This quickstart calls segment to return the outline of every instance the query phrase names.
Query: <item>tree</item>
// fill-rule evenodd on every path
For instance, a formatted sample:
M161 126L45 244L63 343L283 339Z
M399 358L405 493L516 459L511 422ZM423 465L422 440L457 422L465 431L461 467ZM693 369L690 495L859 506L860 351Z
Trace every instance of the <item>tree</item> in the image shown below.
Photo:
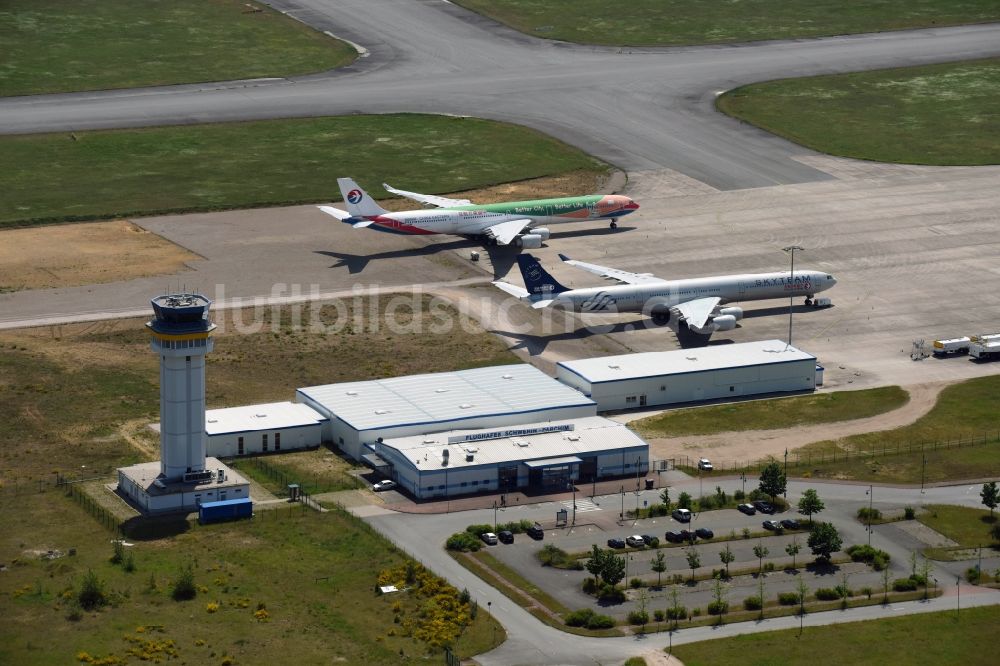
M666 559L662 550L658 550L656 556L651 561L651 570L658 574L657 584L657 588L661 587L661 575L667 568Z
M814 489L806 489L798 503L798 512L809 517L810 525L812 524L812 515L820 512L825 508L824 504Z
M753 550L753 554L759 558L759 574L762 574L762 562L763 558L767 557L769 553L769 549L765 546L759 541L758 545L754 546Z
M91 569L83 577L80 591L77 595L77 600L80 606L85 610L92 610L106 604L107 600L104 587L104 583Z
M842 546L842 540L836 528L833 524L826 522L814 524L807 541L807 545L811 548L813 554L819 559L829 561L833 552L839 551Z
M990 533L992 538L1000 543L1000 523L994 523L991 529Z
M990 520L993 521L994 517L993 513L995 508L1000 504L1000 491L996 482L995 481L983 484L981 492L982 503L990 509Z
M800 616L805 614L804 602L809 590L801 574L798 578L796 588L796 592L800 606Z
M662 503L666 508L666 511L669 512L671 504L670 493L669 487L665 487L660 494L660 499Z
M729 564L735 560L735 556L728 544L727 544L724 550L719 553L720 560L726 567L726 577L729 578Z
M677 585L673 585L671 591L671 610L674 622L673 629L677 629L680 617L679 591L678 593Z
M604 570L606 560L610 552L599 548L595 543L592 548L591 556L587 561L585 565L586 569L594 578L596 582L601 576Z
M888 591L891 578L889 567L887 565L882 571L882 579L884 596L883 597L883 605L888 604Z
M800 551L802 547L797 543L797 539L793 538L793 541L786 546L785 551L787 554L793 558L793 569L797 568L796 567L796 562L795 558Z
M608 552L601 575L603 580L609 585L613 587L623 580L625 576L625 571L626 563L624 557L617 556Z
M686 549L685 554L688 566L692 572L691 578L694 579L696 569L701 566L700 557L697 551L692 547Z
M923 580L924 588L924 599L928 599L928 590L930 586L930 577L933 566L925 555L922 559L919 569L919 574Z
M723 583L720 579L716 578L713 584L713 594L714 602L708 606L711 613L713 608L719 616L719 624L723 624L724 615L728 609L728 603L727 599L729 586Z
M763 468L760 478L759 489L771 498L773 503L775 498L786 491L786 478L780 465L776 462L771 462Z
M679 508L688 509L690 510L691 506L691 496L686 492L682 492L679 496L678 500L678 504Z
M758 578L759 598L761 602L760 615L760 620L764 620L764 606L766 597L765 596L765 585L763 576L759 576Z

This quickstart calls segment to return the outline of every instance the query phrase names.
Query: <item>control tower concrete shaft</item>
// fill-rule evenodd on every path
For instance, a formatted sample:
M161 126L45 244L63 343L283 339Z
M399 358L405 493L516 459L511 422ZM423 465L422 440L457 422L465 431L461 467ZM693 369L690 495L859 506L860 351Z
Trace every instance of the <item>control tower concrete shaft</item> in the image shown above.
M185 293L159 296L151 300L155 318L146 324L152 336L151 347L160 357L160 433L161 451L160 478L166 481L186 480L205 472L206 447L205 442L205 357L213 348L214 341L211 335L216 326L207 319L211 301L202 295Z

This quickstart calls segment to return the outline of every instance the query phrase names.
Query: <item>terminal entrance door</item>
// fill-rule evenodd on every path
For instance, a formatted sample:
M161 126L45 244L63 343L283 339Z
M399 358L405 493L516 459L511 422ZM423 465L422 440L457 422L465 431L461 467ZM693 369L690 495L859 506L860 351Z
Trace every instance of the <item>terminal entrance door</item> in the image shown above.
M502 491L512 491L517 488L518 476L518 465L509 465L507 466L500 466L498 472L498 488Z

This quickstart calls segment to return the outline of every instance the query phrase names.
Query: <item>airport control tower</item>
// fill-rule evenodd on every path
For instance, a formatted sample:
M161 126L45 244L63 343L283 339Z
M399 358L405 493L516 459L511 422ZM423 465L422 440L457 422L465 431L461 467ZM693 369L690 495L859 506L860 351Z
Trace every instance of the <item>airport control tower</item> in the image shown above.
M185 293L159 296L151 300L155 318L145 324L152 335L151 347L160 357L160 436L161 448L160 477L162 481L196 482L212 476L211 470L206 470L205 425L205 357L213 348L212 333L216 326L207 318L211 301L202 295Z

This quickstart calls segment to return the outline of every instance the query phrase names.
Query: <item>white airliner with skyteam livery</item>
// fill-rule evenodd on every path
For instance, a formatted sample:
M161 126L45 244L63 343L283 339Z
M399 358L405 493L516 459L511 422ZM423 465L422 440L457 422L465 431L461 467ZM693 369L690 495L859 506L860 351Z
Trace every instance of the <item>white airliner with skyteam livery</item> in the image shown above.
M731 302L784 298L804 294L806 305L812 305L814 296L834 286L837 281L831 274L810 270L796 270L793 276L788 272L720 276L669 281L647 274L638 274L573 260L564 255L558 255L565 263L621 283L615 286L572 289L564 287L547 272L531 254L523 254L516 257L526 288L518 287L502 281L492 282L498 288L527 302L534 308L554 306L577 312L596 313L642 313L651 317L656 324L663 325L674 322L682 346L706 345L712 333L734 329L743 315L741 307L722 307ZM829 299L822 299L823 305L829 305Z
M386 191L409 198L438 209L389 212L382 208L350 178L339 178L338 182L347 210L342 210L329 206L318 206L321 211L357 228L370 228L391 233L416 235L445 234L478 237L493 245L514 245L525 248L539 248L550 235L548 228L537 225L609 219L611 228L617 228L617 219L638 209L640 205L623 195L594 195L479 205L472 204L470 200L460 200L400 190L383 183Z

